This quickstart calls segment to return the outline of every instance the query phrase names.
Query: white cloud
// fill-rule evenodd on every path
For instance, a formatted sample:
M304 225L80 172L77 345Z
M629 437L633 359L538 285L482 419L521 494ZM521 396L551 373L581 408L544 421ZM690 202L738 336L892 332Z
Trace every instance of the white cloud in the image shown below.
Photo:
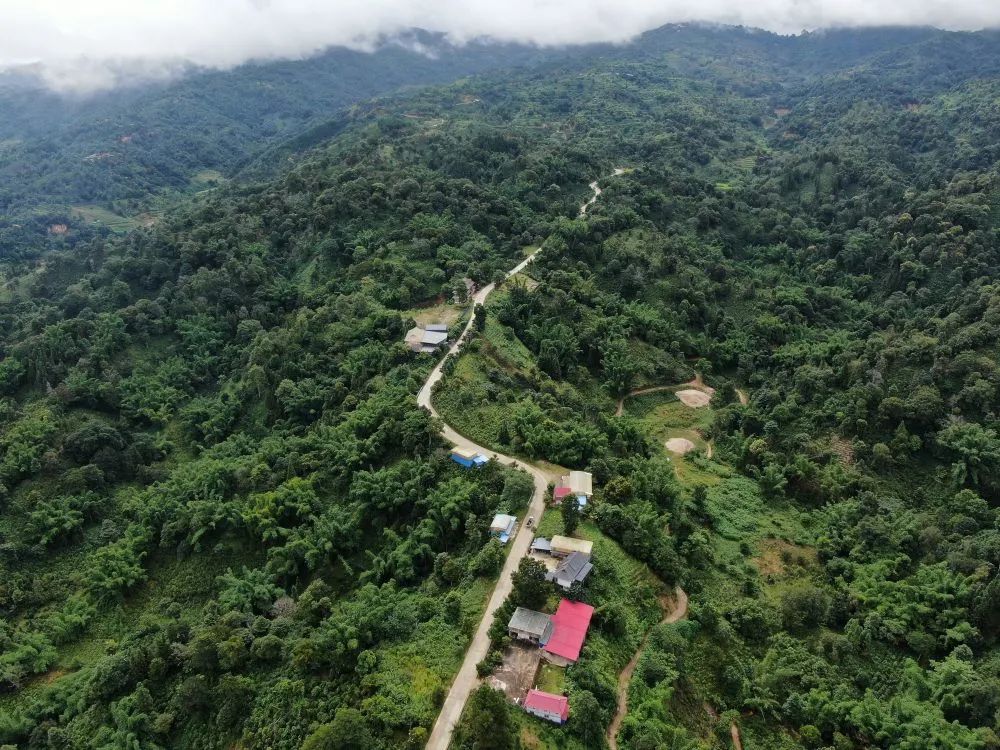
M252 59L306 57L334 44L366 49L379 37L415 27L444 32L457 43L480 37L545 45L625 41L642 31L670 22L702 21L748 25L785 33L831 26L900 25L931 25L952 29L975 29L1000 26L1000 1L991 0L697 0L394 0L0 0L0 67L33 61L52 88L84 90L114 85L121 70L155 76L185 63L224 69Z

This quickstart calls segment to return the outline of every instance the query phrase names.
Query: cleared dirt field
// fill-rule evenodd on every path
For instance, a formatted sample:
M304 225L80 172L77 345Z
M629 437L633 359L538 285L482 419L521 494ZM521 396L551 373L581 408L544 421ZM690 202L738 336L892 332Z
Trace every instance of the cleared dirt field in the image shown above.
M514 643L505 651L503 664L489 679L490 685L495 689L503 691L510 702L523 699L529 689L533 687L536 675L538 671L542 652L538 647Z
M695 449L695 444L689 439L676 437L665 440L665 445L668 451L679 455L683 455Z
M688 407L699 408L708 406L711 400L711 395L700 390L688 389L676 391L677 398Z

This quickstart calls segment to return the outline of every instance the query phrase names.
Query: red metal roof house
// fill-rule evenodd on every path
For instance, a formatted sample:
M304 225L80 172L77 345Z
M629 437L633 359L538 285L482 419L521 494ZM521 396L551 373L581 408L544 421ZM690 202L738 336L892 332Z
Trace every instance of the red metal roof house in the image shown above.
M543 649L550 654L572 663L578 660L589 626L594 610L592 606L579 602L562 599L555 613L551 618L553 629L552 634Z
M531 689L525 698L523 706L527 712L558 724L563 724L568 720L569 714L568 697L560 696L533 689Z

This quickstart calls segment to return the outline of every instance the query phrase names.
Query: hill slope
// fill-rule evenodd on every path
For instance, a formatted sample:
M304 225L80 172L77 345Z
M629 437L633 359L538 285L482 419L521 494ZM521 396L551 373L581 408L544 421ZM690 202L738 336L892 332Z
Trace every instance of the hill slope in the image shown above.
M1000 204L995 36L925 33L816 40L810 72L786 66L809 56L809 40L783 41L735 30L662 30L713 42L663 54L641 44L382 98L345 114L335 134L262 183L226 186L180 203L154 226L54 251L4 288L1 367L0 741L35 747L133 744L148 747L421 747L503 557L485 532L494 511L521 508L531 480L501 467L466 474L446 460L432 419L414 403L433 357L407 352L401 340L413 321L461 320L466 277L482 285L541 243L530 279L500 288L477 335L434 398L450 423L503 452L592 471L599 489L581 528L603 545L588 598L599 607L591 642L565 684L580 711L565 728L547 727L501 705L494 723L474 711L457 736L463 747L511 725L544 747L597 747L617 704L617 676L658 616L655 585L681 583L690 596L689 620L653 629L633 677L619 747L725 747L704 703L722 714L723 737L736 716L749 747L995 747L1000 690L997 527L1000 390L994 280L1000 271ZM616 418L617 399L640 385L676 385L698 372L718 391L707 417L692 417L668 390L629 400ZM686 430L713 444L715 457L666 455L661 440L671 430ZM615 168L591 214L577 215L588 181Z

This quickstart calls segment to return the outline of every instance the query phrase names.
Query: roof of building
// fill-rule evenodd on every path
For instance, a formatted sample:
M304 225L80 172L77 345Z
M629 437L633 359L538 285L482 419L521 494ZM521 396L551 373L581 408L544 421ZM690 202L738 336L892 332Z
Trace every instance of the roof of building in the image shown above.
M555 614L550 617L553 628L552 634L544 646L546 651L574 662L578 659L587 634L594 610L592 606L579 602L562 599Z
M453 455L468 459L473 459L478 455L476 450L458 447L453 447L450 452Z
M580 552L589 555L592 553L593 543L592 541L557 535L552 537L551 542L552 550L565 553Z
M425 330L421 340L424 345L439 345L444 343L447 341L448 337L447 331L441 331Z
M508 629L529 633L539 638L542 643L547 642L551 637L553 629L552 618L548 615L521 607L517 607L508 624Z
M569 703L567 697L552 694L535 689L530 689L524 700L524 708L543 711L559 715L563 721L567 720L569 713Z
M593 567L589 555L578 552L573 552L560 563L555 570L548 574L550 580L568 580L572 582L579 581L583 581L591 571Z
M569 495L573 491L568 487L561 486L554 488L553 495L554 499L561 499Z
M447 332L449 328L447 324L439 323L434 323L432 324L428 324L424 327L426 331L439 332Z
M592 476L589 472L581 471L572 471L566 476L562 477L562 485L568 487L573 494L583 494L589 496L593 494L593 489Z
M516 524L517 520L515 516L504 514L496 514L492 522L490 528L491 531L501 532L505 532L510 530L512 526Z
M551 552L551 542L547 539L543 537L535 537L531 545L531 550L536 551L547 552Z

